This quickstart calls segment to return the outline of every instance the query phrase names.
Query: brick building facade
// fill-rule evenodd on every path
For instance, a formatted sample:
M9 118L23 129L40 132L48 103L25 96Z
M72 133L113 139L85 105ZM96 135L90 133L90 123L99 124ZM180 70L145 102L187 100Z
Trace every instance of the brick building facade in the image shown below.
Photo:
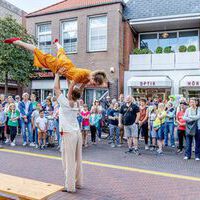
M50 52L55 55L55 49L51 42L54 38L58 38L65 47L67 53L70 58L78 67L91 69L92 70L100 69L105 71L108 77L108 88L91 88L88 86L85 91L85 97L86 101L91 101L95 98L99 98L108 90L110 96L117 97L119 93L123 91L123 81L124 59L123 61L124 53L123 49L124 35L124 25L121 13L123 12L124 3L120 0L103 0L97 1L91 0L86 2L74 0L67 0L69 1L64 1L27 15L27 29L31 34L35 35L38 40L39 48L44 48L44 50ZM51 86L48 88L41 86L37 80L32 80L32 90L35 91L43 100L47 93L52 91L52 83L53 79L49 78L48 81ZM41 26L47 24L48 24L49 41L48 42L48 50L45 46L44 42L40 41L40 35L38 32ZM72 27L66 33L63 29L64 25L67 31L68 25ZM109 72L114 69L114 73ZM93 25L92 19L95 21ZM73 28L74 32L70 32ZM70 52L73 48L74 52ZM69 24L71 20L73 23ZM70 39L70 34L72 35Z

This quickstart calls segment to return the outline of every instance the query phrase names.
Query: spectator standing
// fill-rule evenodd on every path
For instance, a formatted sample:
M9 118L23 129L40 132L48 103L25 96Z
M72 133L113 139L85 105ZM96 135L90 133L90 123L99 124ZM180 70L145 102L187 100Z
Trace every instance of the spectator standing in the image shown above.
M195 160L198 161L200 160L200 142L200 138L198 130L198 124L200 117L200 109L197 107L195 98L191 98L189 102L189 108L187 108L183 118L186 122L186 148L184 160L186 160L191 159L192 151L192 147L193 137L195 140Z
M33 107L33 112L35 110L38 103L36 100L36 95L35 94L31 94L31 95L30 99Z
M147 103L145 99L140 99L140 108L139 106L140 112L139 127L139 134L141 134L142 138L146 139L145 140L145 150L148 150L149 149L148 142L148 111L146 103Z
M35 137L35 147L37 148L39 147L38 138L38 130L36 122L37 118L39 118L40 114L39 116L39 112L41 109L41 105L38 103L35 110L33 111L31 119L32 124L33 134Z
M165 105L163 103L159 103L158 106L157 116L155 121L154 122L154 129L157 133L158 143L158 148L157 152L160 154L164 153L163 152L164 139L165 123L166 113L165 109Z
M30 146L35 146L33 142L33 135L32 131L31 116L33 111L33 107L31 102L29 100L29 95L28 93L24 93L22 96L23 100L19 103L19 107L21 118L21 124L23 139L23 146L25 146L27 145L27 141L26 128L28 129L28 141L30 142Z
M83 107L83 111L81 113L82 119L83 117L82 124L82 130L83 142L83 146L87 147L88 145L88 134L90 130L90 126L89 122L90 112L89 112L87 104L84 104Z
M149 112L148 124L150 135L150 139L152 142L152 148L151 146L150 150L155 150L156 148L156 142L157 134L155 130L154 129L153 125L156 119L157 113L156 115L157 111L157 107L154 105L155 106L151 106L150 105L149 110L148 114Z
M0 95L0 100L3 107L4 109L7 103L6 98L5 100L5 95L3 94Z
M175 118L176 110L175 110L173 102L169 101L167 104L166 109L166 113L165 130L165 146L168 146L168 133L170 133L170 143L171 147L173 147L174 149L175 145L174 134L174 130L175 126L174 128Z
M118 125L119 125L119 104L117 103L115 103L113 109L111 109L108 116L110 123L109 127L110 133L111 147L115 148L115 139L116 141L116 145L117 147L121 147L120 142L120 129Z
M139 107L132 102L133 101L131 96L127 96L126 99L126 103L122 106L120 110L119 121L119 127L122 127L122 123L124 126L124 130L128 141L128 145L129 151L127 152L132 152L133 150L133 143L134 145L134 149L136 154L139 155L138 146L138 124L140 116Z
M0 106L0 138L2 142L3 143L4 143L5 137L4 132L6 120L6 114L4 110L3 111L3 107L1 103Z
M186 129L186 122L183 118L184 115L186 110L187 103L185 102L180 102L180 110L177 114L176 117L176 121L178 125L178 129L177 134L178 132L178 138L179 142L178 149L177 153L182 153L183 151L183 141L186 137L186 133L185 135Z
M91 137L92 144L96 144L96 134L99 121L98 115L97 108L93 107L91 110L89 120L90 125Z
M53 97L53 109L54 125L54 130L56 134L58 143L58 149L60 149L61 140L60 136L59 127L59 105L57 100L56 97Z
M15 143L15 139L17 132L17 127L19 126L18 119L20 118L20 114L18 110L16 110L16 107L14 103L11 103L10 106L9 110L7 114L8 118L8 127L10 135L11 146L15 146L16 145Z
M118 101L119 105L119 111L124 103L124 94L120 94L119 97ZM123 144L124 133L124 129L123 125L120 129L120 144Z
M39 147L42 151L46 146L46 142L47 128L48 124L47 120L44 115L44 111L42 110L39 111L39 116L36 121L37 126L38 130L38 141ZM42 141L43 139L43 143Z

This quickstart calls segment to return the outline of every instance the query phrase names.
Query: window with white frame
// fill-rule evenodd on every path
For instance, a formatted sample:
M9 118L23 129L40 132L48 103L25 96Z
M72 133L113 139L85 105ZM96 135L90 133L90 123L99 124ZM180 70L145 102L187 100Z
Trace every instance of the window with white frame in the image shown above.
M67 53L76 53L77 51L77 20L69 20L71 21L66 21L62 22L62 44L64 48Z
M90 17L89 20L89 51L103 51L107 50L107 16L96 16L94 17Z
M37 31L38 45L39 49L40 49L46 53L51 53L51 43L52 39L51 34L51 24L47 23L49 24L39 24L37 27Z

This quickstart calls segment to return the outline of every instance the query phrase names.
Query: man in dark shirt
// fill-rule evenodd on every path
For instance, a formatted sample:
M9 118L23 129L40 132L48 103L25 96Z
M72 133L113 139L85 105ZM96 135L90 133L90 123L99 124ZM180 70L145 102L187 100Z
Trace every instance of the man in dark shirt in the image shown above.
M119 118L119 127L123 127L121 126L124 125L124 131L127 138L129 150L129 152L132 152L133 150L133 145L134 143L134 147L135 153L139 155L138 148L138 124L140 116L140 113L139 108L135 103L134 105L133 100L131 96L127 96L125 102L126 102L125 104L121 106Z
M115 147L115 140L116 138L116 143L117 147L121 147L120 142L120 128L118 127L119 113L119 107L118 103L115 103L113 108L110 111L108 115L109 123L110 121L109 127L110 133L111 147ZM115 134L115 138L114 136Z

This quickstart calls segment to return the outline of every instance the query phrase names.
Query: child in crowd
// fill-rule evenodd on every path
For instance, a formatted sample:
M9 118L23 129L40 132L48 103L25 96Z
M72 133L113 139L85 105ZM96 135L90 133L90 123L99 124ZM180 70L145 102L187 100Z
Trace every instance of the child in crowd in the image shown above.
M87 139L89 131L90 131L89 121L90 113L88 109L88 108L87 104L84 104L83 107L83 111L81 113L82 119L83 117L82 124L82 130L83 142L83 146L87 147L88 145L88 139Z
M39 112L41 109L41 105L39 103L36 105L36 109L33 111L31 121L32 122L33 134L35 137L35 142L36 146L35 146L37 149L39 144L38 143L38 130L36 122L37 118L39 118L40 114L39 116Z
M0 104L0 138L3 144L5 139L4 132L6 120L6 113L4 111L2 104Z
M49 54L46 54L41 51L35 46L34 45L23 42L22 42L20 38L9 38L11 39L7 39L3 42L20 46L30 51L34 54L34 66L44 68L50 69L54 74L59 73L64 76L69 80L71 81L70 87L68 93L68 98L75 101L80 98L81 94L81 90L83 89L86 84L89 84L97 86L101 85L105 82L106 78L106 76L105 72L101 71L92 71L85 69L81 68L77 68L73 62L66 56L65 51L61 45L59 44L57 39L54 40L54 44L55 44L58 51L57 53L57 57L55 57ZM80 86L80 90L74 89L74 86L78 84L83 84ZM74 96L73 92L75 92Z
M8 127L10 135L11 146L15 146L16 145L15 143L15 139L17 132L17 127L19 126L18 119L20 118L20 114L18 110L16 110L16 107L14 103L11 103L10 106L9 110L7 114L8 118Z
M42 110L40 110L39 113L40 116L36 119L36 122L38 130L38 140L39 148L43 150L45 148L46 142L47 127L48 127L47 119L44 116L44 111ZM43 139L43 144L42 142Z
M97 108L92 108L91 113L89 118L90 128L91 134L91 138L92 144L96 144L96 134L99 121L99 117L98 115Z

